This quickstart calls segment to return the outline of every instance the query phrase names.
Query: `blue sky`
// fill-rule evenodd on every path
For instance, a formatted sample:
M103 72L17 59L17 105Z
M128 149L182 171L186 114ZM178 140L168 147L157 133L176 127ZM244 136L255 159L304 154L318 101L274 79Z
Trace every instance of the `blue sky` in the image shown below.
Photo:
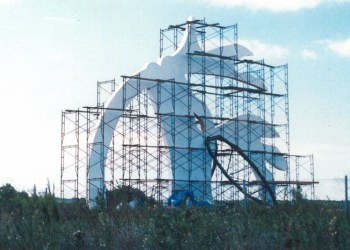
M238 23L240 41L250 47L258 59L264 57L267 64L289 64L290 114L291 144L292 152L300 154L315 154L315 178L327 178L340 177L350 173L350 117L349 113L350 95L350 1L305 0L301 1L244 0L147 0L110 1L104 0L64 1L0 0L0 101L2 110L0 128L1 147L0 145L1 165L0 185L9 182L19 189L30 190L35 183L39 189L44 189L48 179L59 188L60 165L60 111L96 104L96 81L113 79L120 80L119 76L131 74L147 63L157 59L159 52L159 29L183 22L190 16L225 25Z

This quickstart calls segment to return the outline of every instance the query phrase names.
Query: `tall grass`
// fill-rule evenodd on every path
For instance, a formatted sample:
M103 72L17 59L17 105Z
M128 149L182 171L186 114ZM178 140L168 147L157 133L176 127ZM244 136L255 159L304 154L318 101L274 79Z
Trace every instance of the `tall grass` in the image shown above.
M145 205L132 209L124 206L120 209L115 209L116 204L130 200L130 193L126 193L121 189L109 195L106 204L99 209L89 210L83 200L76 200L69 203L61 203L49 192L38 196L34 191L31 196L24 192L18 192L10 185L6 185L0 188L0 249L270 249L350 249L350 224L343 211L335 207L331 202L309 201L301 199L286 203L270 208L249 202L248 212L244 213L243 209L239 203L230 208L219 207L207 208L168 208L159 206L154 201L146 200Z

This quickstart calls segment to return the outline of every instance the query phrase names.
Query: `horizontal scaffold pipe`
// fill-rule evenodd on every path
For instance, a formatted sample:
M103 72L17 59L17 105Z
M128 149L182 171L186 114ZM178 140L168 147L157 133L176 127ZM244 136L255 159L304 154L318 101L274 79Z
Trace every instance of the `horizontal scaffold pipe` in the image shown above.
M186 147L170 146L162 145L164 146L153 145L133 144L122 144L122 146L126 147L147 148L166 149L175 149L194 150L206 150L206 148L194 147ZM269 152L261 150L241 150L239 151L243 153L260 154L276 156L284 156L288 157L289 156L288 153L274 152ZM229 155L226 153L219 153L222 152L229 152L229 149L225 150L217 150L218 153L215 154L218 156L222 156ZM238 150L233 152L237 152L238 154Z
M280 185L280 186L289 185L302 185L306 186L308 185L319 184L319 182L315 181L265 181L269 184ZM148 179L128 178L122 178L118 180L124 181L139 182L137 183L150 182L148 183L155 182L173 182L174 180L175 179L158 178L152 179ZM203 180L191 180L185 179L187 180L176 179L176 181L191 182L195 182L216 183L228 185L233 183L229 182L231 181L215 180L211 180L207 181ZM260 185L263 183L260 181L247 181L244 183L248 186ZM243 181L237 180L234 181L239 184L243 184Z
M207 119L225 121L234 121L245 122L251 124L258 124L267 125L275 127L283 127L288 125L286 124L275 124L267 123L263 121L250 120L246 119L240 119L229 117L223 117L205 116L201 116L202 119ZM159 113L155 112L154 115L156 116L141 114L122 114L121 116L132 119L141 118L157 119L159 116L165 116L183 118L196 118L196 116L194 115L178 115L173 113ZM83 108L96 109L106 110L117 111L124 111L129 112L138 111L135 109L136 110L124 109L108 108L90 107L85 107ZM304 156L299 156L302 157Z
M168 30L176 28L180 28L187 27L188 24L204 24L202 20L197 19L195 20L191 20L191 21L189 20L184 23L176 25L169 25L168 29L164 29L164 30ZM163 32L163 29L162 30Z
M148 148L165 149L172 149L189 150L206 150L206 148L192 147L188 147L170 146L165 146L153 145L155 146L150 145L134 144L122 144L122 146L127 147L133 147Z
M151 183L152 182L172 182L176 181L192 183L211 183L228 184L232 184L228 181L214 180L196 180L182 179L184 180L178 179L174 180L174 179L154 178L156 179L139 179L135 178L131 179L127 178L123 178L118 180L124 181L128 181L140 183L147 182Z
M65 112L69 114L76 113L85 113L96 114L96 112L92 112L88 110L81 110L77 109L79 110L65 110ZM84 106L83 108L85 108Z
M212 27L222 29L231 29L235 27L236 26L238 25L236 24L231 25L227 26L223 26L218 24L220 23L216 23L210 24L206 23L200 24L199 22L199 25L195 28L199 29L207 27Z
M276 181L265 181L269 184L278 185L308 185L319 184L319 182L317 181L278 181L274 180ZM256 185L261 184L261 181L252 181L248 182L248 185Z
M257 88L257 89L239 87L231 86L220 86L206 85L193 83L183 82L176 81L172 79L160 79L144 78L137 75L133 76L127 76L123 75L120 77L130 79L136 79L144 81L156 82L160 84L171 83L179 85L181 85L193 87L201 87L205 86L207 88L223 90L236 90L239 92L246 92L255 93L261 95L266 95L278 97L283 97L287 94L279 94L268 92L262 89ZM247 84L251 86L255 87L257 87L250 84L250 83L237 78L225 76L222 78L227 78L241 82ZM212 74L209 75L220 77L220 75Z
M191 21L187 21L184 23L179 24L175 25L169 25L168 28L164 29L161 29L161 32L168 31L175 29L178 29L185 30L185 26L186 28L188 24L197 24L197 25L196 29L200 29L208 27L214 28L225 29L231 29L236 26L237 26L237 24L225 26L219 24L221 23L211 23L213 24L207 23L203 20L196 19L196 20Z
M238 59L234 57L218 55L219 54L215 54L199 51L194 51L194 53L187 53L190 55L196 56L200 56L213 57L218 58L222 60L227 60L234 61L236 65L237 64L243 64L241 63L250 64L255 64L268 67L270 68L274 68L277 66L272 66L259 61L250 60L246 59Z
M261 91L248 88L237 87L229 86L215 87L217 86L207 86L207 85L204 87L209 88L207 87L212 88L226 90L236 90L236 91L229 93L220 94L211 92L193 89L192 91L201 93L202 94L216 95L221 96L219 95L225 96L229 96L237 93L244 92L256 93L260 95L269 96L279 97L283 97L286 95L284 94L278 94L266 92L261 92ZM236 96L237 98L254 99L260 99L258 98L242 96ZM229 78L231 77L226 77Z
M287 125L288 124L275 124L267 123L263 121L250 120L246 119L240 119L228 117L223 117L205 116L201 116L202 119L207 119L225 121L234 121L245 122L251 124L258 124L267 125L275 127L283 127ZM121 116L132 119L141 118L157 119L159 116L166 116L182 118L196 118L196 116L194 115L179 115L172 113L159 113L155 112L154 114L155 116L148 115L142 114L122 114ZM122 109L108 108L88 107L84 107L87 108L92 109L94 108L104 110L133 112L138 110ZM299 156L302 157L304 156Z
M212 92L196 89L192 89L192 91L198 93L208 95L222 96L227 97L233 97L239 99L259 100L262 98L256 97L249 97L243 94L242 95L238 95L238 93L243 93L240 91L234 91L227 93L218 93ZM266 93L265 94L266 96Z

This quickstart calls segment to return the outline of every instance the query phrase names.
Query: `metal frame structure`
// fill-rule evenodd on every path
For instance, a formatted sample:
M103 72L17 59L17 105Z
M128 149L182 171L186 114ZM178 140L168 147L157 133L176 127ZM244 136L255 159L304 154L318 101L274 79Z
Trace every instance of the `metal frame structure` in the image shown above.
M67 110L62 113L61 157L61 198L73 197L78 198L85 197L89 203L95 197L89 197L89 189L96 181L89 174L91 152L97 148L100 156L99 166L103 175L97 180L105 184L100 191L103 196L106 188L111 189L123 185L142 190L147 195L164 202L173 192L181 191L185 182L187 189L212 197L213 202L240 200L246 196L258 202L272 204L280 200L287 200L291 198L291 189L307 186L303 191L308 198L314 198L314 179L313 156L290 155L288 76L288 65L275 66L267 65L263 60L255 61L239 58L239 51L237 25L223 26L217 23L211 24L203 20L192 20L178 25L172 25L165 29L160 29L160 57L170 55L177 50L186 30L192 25L196 25L195 32L201 51L187 51L187 83L173 79L156 79L143 77L139 74L131 76L122 76L123 105L121 109L108 108L104 103L102 93L112 95L115 90L115 80L97 83L97 107L85 107L81 110ZM116 127L110 144L106 146L103 135L104 127L111 126L112 120L105 121L103 114L107 111L121 112L121 117ZM188 161L188 175L186 179L177 179L173 163L179 160L179 156ZM212 161L211 179L195 180L190 176L206 167L201 163ZM187 146L171 146L166 143L165 137L178 141L179 133L186 133ZM139 95L128 101L125 87L130 80L135 81L133 88ZM193 96L205 106L204 113L199 116L192 110ZM176 111L176 105L187 97L187 113L179 115ZM288 168L285 172L277 169L273 165L282 157L288 162ZM233 56L224 55L223 49L226 44L232 44L235 51ZM218 131L216 135L210 134L205 128L209 126L209 122L213 122ZM92 136L99 128L102 132L101 141L93 140ZM193 147L191 141L204 139L203 147ZM253 147L257 137L263 142L259 150ZM165 112L160 108L164 102L170 103L170 109ZM227 65L232 65L235 75L227 75ZM230 142L225 139L226 133L235 135ZM178 120L182 121L183 131L179 132ZM253 83L257 80L264 84L262 88ZM236 147L243 141L246 148ZM150 87L141 86L149 82L153 83ZM155 94L150 98L149 87ZM260 162L265 168L258 167ZM260 120L252 119L259 116ZM231 122L231 127L225 126ZM104 88L107 84L111 88Z

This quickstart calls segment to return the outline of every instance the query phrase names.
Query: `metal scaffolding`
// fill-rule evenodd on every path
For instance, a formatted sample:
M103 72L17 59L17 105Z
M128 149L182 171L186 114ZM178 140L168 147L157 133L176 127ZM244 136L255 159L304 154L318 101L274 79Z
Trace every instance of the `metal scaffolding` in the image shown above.
M122 108L113 109L104 105L104 101L115 92L115 80L97 83L97 107L85 107L81 110L67 110L62 113L61 157L61 198L70 197L92 199L89 195L89 188L97 182L89 175L91 151L97 148L100 159L98 163L103 175L98 179L105 184L99 190L103 196L106 188L111 189L123 185L138 189L159 201L165 201L173 192L182 191L186 187L187 191L197 191L204 196L211 196L214 202L241 200L246 196L258 202L269 203L291 199L291 190L306 186L303 191L308 198L314 198L314 182L313 156L290 155L288 76L288 65L274 66L265 64L264 60L256 61L239 58L237 25L223 26L217 23L211 25L204 20L194 20L160 30L160 57L170 55L178 49L185 32L191 25L196 24L195 32L201 51L187 51L187 81L179 81L175 79L153 79L143 77L139 74L131 76L122 76L122 84L119 90L123 92ZM201 163L211 161L211 179L194 180L192 176L207 167ZM116 127L112 126L113 120L105 121L104 114L106 111L122 113ZM176 161L187 161L187 176L178 178ZM106 146L104 134L105 127L113 128L114 132L111 142ZM275 168L275 164L282 156L289 165L285 172ZM235 52L233 56L228 56L223 53L223 46L233 43ZM199 116L195 113L193 100L198 100L204 108L204 113ZM131 80L136 83L131 86L137 94L132 100L128 99L127 91ZM177 104L186 100L187 111L179 115ZM218 132L214 135L205 130L212 122ZM193 147L193 142L204 138L203 147ZM259 150L253 147L257 137L262 142ZM93 135L102 132L100 141L93 140ZM185 145L174 144L179 139L188 141ZM165 111L161 106L165 103L171 108ZM174 143L170 145L165 138L171 138ZM230 141L224 137L228 134L233 135ZM255 81L261 82L264 88L258 86ZM244 142L245 148L236 146ZM217 53L209 53L217 49Z

